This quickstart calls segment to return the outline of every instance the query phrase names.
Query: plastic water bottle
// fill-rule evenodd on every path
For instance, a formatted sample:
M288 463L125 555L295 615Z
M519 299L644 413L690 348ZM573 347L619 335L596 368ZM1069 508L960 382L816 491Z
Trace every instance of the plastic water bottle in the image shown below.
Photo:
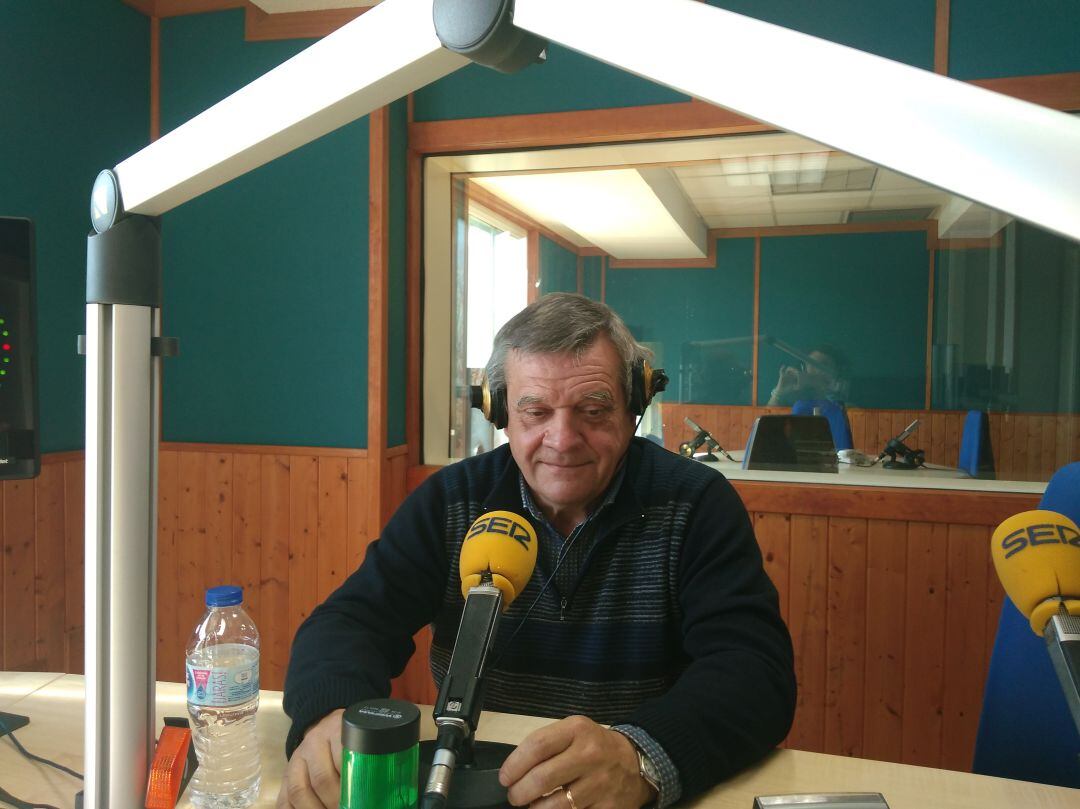
M261 767L255 717L259 701L259 635L254 623L242 607L242 587L221 586L207 589L206 595L207 611L193 633L186 649L187 701L193 740L199 763L187 790L192 805L209 809L241 809L255 802L260 787Z

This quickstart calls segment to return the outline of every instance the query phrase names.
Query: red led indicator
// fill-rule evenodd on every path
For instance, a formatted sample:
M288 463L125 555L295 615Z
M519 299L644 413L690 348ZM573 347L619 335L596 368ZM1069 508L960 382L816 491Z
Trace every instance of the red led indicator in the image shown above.
M3 343L2 347L4 351L10 350L11 346L9 343Z

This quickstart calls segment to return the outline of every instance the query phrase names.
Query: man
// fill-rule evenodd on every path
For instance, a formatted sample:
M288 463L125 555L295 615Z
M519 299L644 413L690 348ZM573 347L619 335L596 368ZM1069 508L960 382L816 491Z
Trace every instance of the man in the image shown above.
M843 354L833 346L821 345L811 350L807 356L810 362L803 362L800 367L781 366L777 383L771 393L767 405L772 406L790 406L800 400L825 400L841 402L845 398L847 362Z
M285 686L285 709L294 722L286 747L291 756L277 806L302 808L337 806L341 709L356 700L389 694L389 680L403 669L413 650L412 635L427 622L434 626L430 665L438 682L445 675L463 605L457 570L458 551L471 521L488 510L505 509L531 518L539 538L539 561L529 584L501 619L487 680L486 709L561 717L526 738L499 771L511 803L552 809L662 805L694 796L762 756L785 736L793 716L795 690L791 645L744 506L721 474L633 436L636 416L628 410L632 366L647 356L612 309L578 295L552 294L527 307L500 329L486 373L492 390L505 386L509 445L446 467L426 481L399 508L359 569L299 628Z

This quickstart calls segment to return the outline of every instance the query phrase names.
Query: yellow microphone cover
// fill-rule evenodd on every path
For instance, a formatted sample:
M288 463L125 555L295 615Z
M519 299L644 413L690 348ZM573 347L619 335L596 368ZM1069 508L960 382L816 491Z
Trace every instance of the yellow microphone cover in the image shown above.
M483 572L490 572L493 584L503 593L503 610L523 591L532 575L537 555L537 536L531 524L521 516L507 511L493 511L481 515L470 528L461 547L459 558L459 569L464 597L469 589L480 584Z
M1046 510L1032 510L1013 515L1002 522L994 532L991 542L991 553L998 576L1007 594L1021 613L1029 618L1033 630L1041 637L1046 624L1058 609L1056 598L1080 599L1080 530L1075 522L1060 513Z

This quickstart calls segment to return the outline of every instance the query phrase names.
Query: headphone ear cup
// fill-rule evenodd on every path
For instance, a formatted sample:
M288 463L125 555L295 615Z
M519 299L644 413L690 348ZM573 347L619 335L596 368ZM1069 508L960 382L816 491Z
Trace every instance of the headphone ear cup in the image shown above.
M646 366L644 360L638 360L633 363L631 371L631 380L630 399L628 406L631 413L639 416L643 414L649 398L646 388Z
M508 423L508 411L506 401L506 388L502 385L490 391L490 412L487 416L497 429L505 429Z

